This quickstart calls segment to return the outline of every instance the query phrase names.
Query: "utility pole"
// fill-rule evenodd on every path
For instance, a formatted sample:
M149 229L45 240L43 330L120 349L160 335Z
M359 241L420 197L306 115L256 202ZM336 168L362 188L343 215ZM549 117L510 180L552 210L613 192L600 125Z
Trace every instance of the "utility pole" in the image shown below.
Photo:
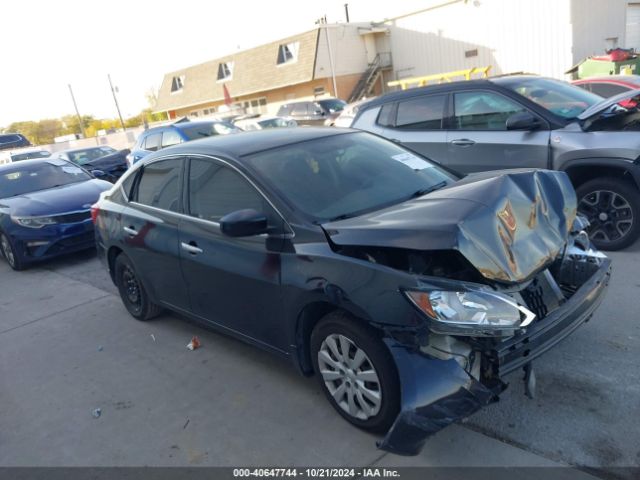
M345 3L344 6L345 9L346 23L349 23L349 14L348 3Z
M329 58L333 85L334 97L338 98L337 86L335 73L335 69L332 51L328 30L326 15L315 22L319 24L321 29L322 27L325 31L325 33L327 44Z
M86 134L80 113L79 113L75 98L70 84L68 84L68 86L74 106L79 122L83 137L86 138Z
M126 131L125 125L123 120L119 106L116 95L116 92L113 86L110 76L108 73L108 77L109 83L113 97L116 107L121 124L123 131Z

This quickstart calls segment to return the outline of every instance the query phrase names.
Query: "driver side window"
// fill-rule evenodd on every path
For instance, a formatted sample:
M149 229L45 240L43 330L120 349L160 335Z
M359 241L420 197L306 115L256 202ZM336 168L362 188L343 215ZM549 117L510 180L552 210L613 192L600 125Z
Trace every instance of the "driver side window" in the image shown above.
M500 95L489 92L464 92L454 94L454 128L458 130L506 130L506 122L507 118L516 113L525 112L525 108L514 101Z
M265 202L263 198L253 186L242 177L239 173L228 167L211 160L194 158L190 160L189 181L189 214L198 218L215 222L219 222L222 217L237 210L252 209L267 214Z

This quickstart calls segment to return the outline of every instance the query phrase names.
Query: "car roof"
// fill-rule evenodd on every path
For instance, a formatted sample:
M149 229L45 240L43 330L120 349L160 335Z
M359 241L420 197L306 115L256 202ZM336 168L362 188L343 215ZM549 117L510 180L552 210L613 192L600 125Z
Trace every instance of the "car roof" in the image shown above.
M296 127L292 128L283 128L249 131L227 135L218 135L180 144L160 150L165 154L170 152L174 154L196 153L207 154L218 154L229 157L240 157L262 151L315 139L348 133L359 132L358 130L338 129L331 127ZM153 155L154 158L160 155Z
M209 125L224 123L230 123L225 121L217 120L202 120L198 121L185 121L177 123L168 124L150 128L144 131L141 135L145 135L149 133L155 132L159 130L170 128L175 128L180 130L184 128L192 127L196 127L202 125L208 126Z
M640 75L610 75L608 76L589 77L576 80L574 83L580 83L603 82L617 82L626 83L632 85L640 85Z

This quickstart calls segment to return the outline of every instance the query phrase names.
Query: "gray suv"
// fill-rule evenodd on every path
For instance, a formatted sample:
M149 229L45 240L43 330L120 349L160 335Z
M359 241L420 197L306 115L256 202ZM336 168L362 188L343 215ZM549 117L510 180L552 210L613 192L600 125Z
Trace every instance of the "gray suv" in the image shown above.
M566 171L578 194L578 210L590 220L589 233L594 244L600 249L617 250L630 245L640 233L640 90L625 93L605 100L596 95L562 81L536 76L516 75L438 85L395 92L377 98L361 106L351 126L384 136L461 173L511 168L531 167Z

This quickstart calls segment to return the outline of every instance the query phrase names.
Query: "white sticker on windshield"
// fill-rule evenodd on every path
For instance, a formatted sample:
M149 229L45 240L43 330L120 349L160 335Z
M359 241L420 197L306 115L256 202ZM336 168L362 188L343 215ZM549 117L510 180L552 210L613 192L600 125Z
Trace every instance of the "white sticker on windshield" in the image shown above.
M70 166L63 166L62 169L65 172L71 174L80 174L82 173L82 169L78 168L80 167Z
M393 159L406 165L414 170L422 170L428 168L432 168L433 165L417 156L407 152L404 153L398 154L391 157Z

